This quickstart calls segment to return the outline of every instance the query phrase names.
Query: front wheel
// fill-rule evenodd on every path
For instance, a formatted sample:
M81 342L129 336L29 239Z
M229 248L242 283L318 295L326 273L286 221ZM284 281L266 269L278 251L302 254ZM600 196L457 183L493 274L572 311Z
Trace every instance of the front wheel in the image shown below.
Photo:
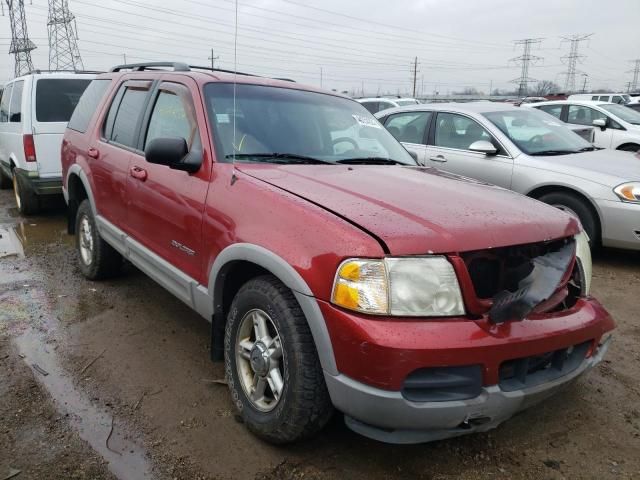
M562 192L553 192L541 196L539 200L566 212L578 218L589 238L591 248L599 244L600 238L600 234L598 222L593 213L585 201L573 194Z
M270 442L279 444L291 442L308 437L319 431L328 422L333 410L312 336L304 315L291 291L273 276L265 275L248 281L237 293L232 303L226 324L225 337L225 367L227 380L233 400L247 427L256 435Z

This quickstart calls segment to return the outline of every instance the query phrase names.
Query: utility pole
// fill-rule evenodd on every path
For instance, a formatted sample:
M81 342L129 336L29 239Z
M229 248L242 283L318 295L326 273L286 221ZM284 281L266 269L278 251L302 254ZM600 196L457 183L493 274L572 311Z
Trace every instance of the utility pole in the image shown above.
M521 64L521 73L520 77L511 81L511 83L518 83L518 97L527 96L528 84L538 81L529 77L529 71L530 65L542 59L542 57L535 56L531 54L531 49L532 45L541 43L543 39L541 38L528 38L514 41L515 46L522 45L523 47L523 54L510 60L513 62Z
M634 93L638 91L639 87L640 75L640 59L632 60L633 64L634 62L634 69L626 73L633 73L633 79L630 84L630 91L634 92Z
M215 70L215 68L214 64L215 60L219 59L219 56L214 56L214 50L212 47L211 51L211 55L207 58L211 61L211 69L214 70Z
M124 64L126 65L127 63L126 53L123 53Z
M586 87L588 76L588 74L584 73L582 73L583 79L584 79L583 84L582 93L586 93Z
M323 69L324 68L320 67L320 86L322 89L323 85Z
M26 20L23 0L5 0L8 7L12 39L10 44L9 53L15 56L14 76L17 77L34 70L30 52L38 47L28 37Z
M77 43L77 27L74 16L70 11L68 7L68 0L48 0L48 17L49 65L49 70L71 70L75 71L84 69L84 67Z
M412 95L415 99L416 95L416 85L417 81L418 65L418 57L416 56L413 63L411 67L411 72L413 84L413 95Z
M586 40L594 34L584 34L582 35L573 35L569 37L561 37L563 41L570 42L570 50L569 55L562 57L561 60L567 64L567 71L562 73L566 73L565 90L566 93L570 93L575 91L575 79L577 71L576 67L578 62L585 56L578 53L580 43Z
M493 81L491 79L490 81L489 96L492 96L492 85Z

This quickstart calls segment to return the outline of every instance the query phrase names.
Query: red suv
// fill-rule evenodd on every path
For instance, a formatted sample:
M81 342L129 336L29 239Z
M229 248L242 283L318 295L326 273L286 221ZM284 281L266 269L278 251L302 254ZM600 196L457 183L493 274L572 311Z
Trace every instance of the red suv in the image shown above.
M591 260L586 236L574 218L554 208L503 189L420 166L362 105L348 98L291 82L172 64L139 64L117 67L91 82L69 122L62 148L64 192L69 208L69 231L76 234L80 270L89 280L117 274L124 257L212 323L211 358L225 361L226 376L233 400L250 431L274 443L290 442L315 433L328 421L334 407L344 413L348 427L371 438L398 443L422 442L491 429L520 410L552 394L603 359L614 322L590 293Z

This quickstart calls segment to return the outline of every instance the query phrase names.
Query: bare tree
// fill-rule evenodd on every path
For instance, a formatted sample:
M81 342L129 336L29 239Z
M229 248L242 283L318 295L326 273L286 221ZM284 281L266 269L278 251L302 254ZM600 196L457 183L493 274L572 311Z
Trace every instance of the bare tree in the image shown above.
M539 81L533 90L533 94L536 96L543 96L547 95L551 93L555 93L560 92L560 88L557 84L552 81L546 80L542 80L544 81Z

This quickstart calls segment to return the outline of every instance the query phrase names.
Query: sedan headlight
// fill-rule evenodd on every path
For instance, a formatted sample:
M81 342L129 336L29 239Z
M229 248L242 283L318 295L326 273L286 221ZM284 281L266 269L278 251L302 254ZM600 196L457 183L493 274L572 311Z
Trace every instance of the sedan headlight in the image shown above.
M382 260L350 259L343 262L338 268L333 287L332 302L341 307L369 314L403 316L426 316L430 317L463 315L465 311L460 289L454 269L445 257L439 256L421 257L387 258Z
M592 261L588 235L583 231L575 236L576 244L576 255L580 270L582 287L582 294L585 296L589 295L590 291L592 276Z
M614 192L621 200L629 202L640 203L640 182L632 182L628 183L622 184L614 188Z

